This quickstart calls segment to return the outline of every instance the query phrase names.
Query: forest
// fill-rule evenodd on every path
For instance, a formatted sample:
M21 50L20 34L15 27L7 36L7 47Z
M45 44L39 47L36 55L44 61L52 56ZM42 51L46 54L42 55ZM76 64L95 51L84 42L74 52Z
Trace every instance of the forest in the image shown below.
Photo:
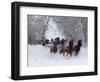
M81 39L83 43L83 47L87 46L88 40L87 42L88 38L88 27L87 22L88 24L88 18L86 17L78 17L62 16L54 16L38 15L27 15L27 21L28 25L27 23L28 35L28 44L39 44L41 40L45 39L49 39L58 37L68 39L66 40L74 39L75 43L76 42L80 39Z

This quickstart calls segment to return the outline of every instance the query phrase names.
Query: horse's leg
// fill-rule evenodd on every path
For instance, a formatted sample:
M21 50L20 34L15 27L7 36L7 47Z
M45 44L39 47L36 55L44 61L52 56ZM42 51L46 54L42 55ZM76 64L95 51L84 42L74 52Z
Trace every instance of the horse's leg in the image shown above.
M79 51L77 49L75 52L75 56L77 56Z
M68 51L66 55L67 57L68 55Z
M67 56L70 58L71 56L70 52Z
M63 53L63 57L65 55L64 51Z
M65 56L65 51L63 51L63 56Z
M72 57L72 53L70 53L70 57Z
M51 55L53 52L53 48L51 46L50 51Z
M66 53L65 56L68 56L68 53Z
M50 53L52 53L52 50L50 48Z
M63 49L61 49L60 52L60 54L63 53Z
M75 52L75 56L77 56L77 52Z
M72 53L68 52L67 55L69 57L73 56L72 55Z

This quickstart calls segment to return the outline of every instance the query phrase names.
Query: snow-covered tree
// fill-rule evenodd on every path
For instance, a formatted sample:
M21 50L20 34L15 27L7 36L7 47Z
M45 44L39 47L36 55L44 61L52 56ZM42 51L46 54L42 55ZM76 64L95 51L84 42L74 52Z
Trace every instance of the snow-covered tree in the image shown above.
M29 15L27 16L28 20L28 43L31 44L35 44L39 43L40 40L50 37L51 34L52 36L51 38L56 36L65 38L69 40L71 39L75 39L74 40L76 43L80 38L83 42L83 46L86 46L87 44L87 38L88 38L87 34L88 30L87 32L87 26L88 18L86 17L77 17L61 16L50 16L34 15Z

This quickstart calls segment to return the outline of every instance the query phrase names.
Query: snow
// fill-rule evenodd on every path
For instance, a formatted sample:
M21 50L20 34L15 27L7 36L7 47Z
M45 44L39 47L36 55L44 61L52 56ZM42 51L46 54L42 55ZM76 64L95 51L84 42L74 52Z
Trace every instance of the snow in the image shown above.
M88 64L88 51L87 47L84 48L82 47L78 55L77 56L73 55L75 54L73 53L72 57L64 56L58 52L56 54L52 53L50 53L50 48L47 46L45 47L39 44L37 45L29 45L28 43L28 66L31 67L35 67L40 66L38 67L45 66L59 66L64 65L62 66L67 65L84 65ZM61 31L59 30L61 29L58 29L56 24L55 22L51 17L48 23L48 26L44 36L45 36L45 38L50 40L52 39L56 39L54 38L59 37L60 39L64 38L65 40L65 37Z
M69 65L84 65L88 64L88 59L87 48L81 48L81 49L78 56L75 56L73 52L73 56L72 57L64 56L58 52L56 54L52 53L51 55L50 50L50 48L49 47L45 47L41 45L28 45L28 66L31 67L35 67L40 66L38 67L43 66L54 66Z
M51 40L52 38L55 39L57 37L61 38L59 39L65 38L63 34L61 32L57 27L56 23L55 22L52 18L50 18L47 29L45 33L45 38Z

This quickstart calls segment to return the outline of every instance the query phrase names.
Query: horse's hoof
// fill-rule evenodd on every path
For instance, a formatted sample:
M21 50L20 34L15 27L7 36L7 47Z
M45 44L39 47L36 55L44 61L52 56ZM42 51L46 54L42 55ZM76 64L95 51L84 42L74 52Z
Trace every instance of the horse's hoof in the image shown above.
M71 55L67 55L69 59L70 58L73 57Z

